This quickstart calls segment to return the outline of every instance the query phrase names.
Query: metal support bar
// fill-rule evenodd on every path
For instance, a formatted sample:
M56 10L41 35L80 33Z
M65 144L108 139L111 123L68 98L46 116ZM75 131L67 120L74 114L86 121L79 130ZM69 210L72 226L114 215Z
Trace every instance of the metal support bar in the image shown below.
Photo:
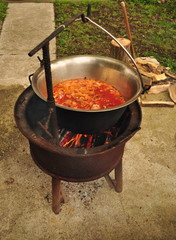
M105 175L104 177L106 180L108 184L111 189L115 189L115 191L120 193L121 191L122 193L123 187L123 183L122 168L122 159L114 170L115 174L115 179L112 179L109 174Z
M120 193L121 191L122 193L123 187L123 176L122 171L123 173L122 166L122 159L124 151L125 143L122 143L119 151L119 155L118 157L119 161L117 165L114 169L114 173L115 177L114 179L111 178L109 174L107 174L104 176L110 188L116 189L115 190L115 191Z
M59 214L60 210L61 210L60 207L61 203L63 203L67 201L64 194L61 184L61 180L60 180L56 178L52 177L52 209L55 214Z
M52 178L52 209L55 214L58 214L60 211L60 207L61 193L60 189L61 181L53 177Z
M114 170L115 170L115 181L114 179L115 186L115 190L118 192L122 192L123 188L123 182L122 167L122 160L121 160L118 165Z
M32 50L27 54L31 57L32 56L47 44L58 34L61 32L72 23L77 19L83 15L83 13L79 13L77 14L72 18L68 21L59 26L55 31L54 31L45 39Z
M110 174L108 174L104 176L108 184L111 189L114 188L115 190L115 186L114 182L109 175Z
M55 143L57 142L58 132L57 119L56 110L55 101L53 95L53 87L52 82L51 67L50 60L49 47L49 43L48 43L42 48L43 52L43 60L45 71L46 82L47 88L47 100L49 111L50 115L51 113L50 123L51 131L55 141Z

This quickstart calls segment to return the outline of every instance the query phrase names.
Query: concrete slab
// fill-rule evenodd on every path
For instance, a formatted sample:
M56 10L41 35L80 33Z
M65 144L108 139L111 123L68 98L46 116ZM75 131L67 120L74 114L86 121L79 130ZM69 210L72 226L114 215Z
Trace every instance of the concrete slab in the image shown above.
M0 38L0 63L2 67L0 69L0 85L8 85L12 83L15 84L21 84L27 87L28 83L28 75L34 72L39 67L39 63L36 56L41 56L41 51L31 58L28 56L28 52L31 50L51 33L55 30L54 17L54 13L53 4L49 3L9 3L8 14L4 22L3 27ZM56 59L55 51L56 53L55 38L50 43L50 47L51 59Z
M40 66L40 64L37 58L37 56L40 56L41 58L41 53L39 54L37 54L31 58L26 54L18 55L10 55L4 54L6 55L0 55L0 66L4 66L0 69L0 85L8 86L18 84L25 86L25 87L29 85L29 80L28 76L36 71ZM51 59L55 60L55 54L51 54ZM2 78L3 76L3 80Z

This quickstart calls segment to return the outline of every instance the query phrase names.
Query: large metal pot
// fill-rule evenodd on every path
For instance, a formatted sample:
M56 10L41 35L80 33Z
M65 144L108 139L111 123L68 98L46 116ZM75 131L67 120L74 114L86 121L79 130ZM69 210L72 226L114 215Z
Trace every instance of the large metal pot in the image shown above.
M108 129L116 123L121 117L125 110L127 106L136 101L142 90L142 86L141 81L137 73L130 67L124 63L115 59L107 57L87 55L80 55L74 56L67 57L51 62L51 70L52 76L53 86L59 82L64 80L82 78L89 78L105 82L113 86L123 95L126 100L124 104L111 108L106 109L94 110L89 110L75 109L56 104L56 108L58 117L58 122L60 126L73 131L83 133L93 133ZM45 101L47 101L47 93L44 68L40 67L34 74L32 78L32 87L34 91L39 97Z

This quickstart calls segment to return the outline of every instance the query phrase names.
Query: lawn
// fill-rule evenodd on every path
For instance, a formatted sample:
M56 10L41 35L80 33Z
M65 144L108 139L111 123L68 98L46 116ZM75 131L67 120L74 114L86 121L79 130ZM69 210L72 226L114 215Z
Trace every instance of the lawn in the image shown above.
M6 15L6 13L8 5L7 3L0 0L0 21L3 21Z
M128 13L132 36L135 52L137 56L154 56L163 66L171 67L172 71L176 71L176 8L173 0L167 0L166 3L160 3L156 0L125 0ZM68 20L74 15L79 12L84 12L86 14L87 4L91 2L92 10L91 18L96 22L118 37L127 37L127 36L122 9L120 3L122 1L97 1L94 0L90 1L63 1L55 2L55 15L56 27ZM84 54L109 55L110 43L111 39L104 33L90 24L80 21L71 25L60 34L57 37L57 56L59 57L78 54Z
M170 67L176 73L176 8L173 0L166 0L166 3L160 3L156 0L126 0L125 3L126 3L129 19L136 56L154 56L162 65ZM92 13L91 18L109 31L115 36L120 37L127 37L122 9L120 5L121 1L117 0L102 1L98 0L84 1L73 1L61 0L54 3L55 9L55 17L56 27L65 22L78 12L82 12L86 13L88 3L91 3L92 9ZM104 33L90 24L91 23L84 23L80 21L73 24L66 28L62 33L57 36L57 56L59 57L78 54L92 54L109 56L110 43L111 39ZM5 19L8 4L0 0L0 23Z

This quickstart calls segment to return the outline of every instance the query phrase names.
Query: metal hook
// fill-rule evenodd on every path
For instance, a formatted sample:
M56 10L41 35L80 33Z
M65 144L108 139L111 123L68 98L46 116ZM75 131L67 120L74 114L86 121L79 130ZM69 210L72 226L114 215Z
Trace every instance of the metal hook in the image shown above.
M43 58L42 60L38 55L37 57L40 63L41 68L43 66L44 64Z
M92 16L91 15L91 4L88 4L87 11L87 16L86 18L84 14L81 15L81 18L84 23L85 23L89 21L87 18L88 17Z
M88 4L87 11L87 17L91 17L91 4Z
M28 76L28 77L30 85L32 85L32 78L34 74L35 73L33 73Z
M88 21L83 13L81 16L81 18L84 23L88 22Z

